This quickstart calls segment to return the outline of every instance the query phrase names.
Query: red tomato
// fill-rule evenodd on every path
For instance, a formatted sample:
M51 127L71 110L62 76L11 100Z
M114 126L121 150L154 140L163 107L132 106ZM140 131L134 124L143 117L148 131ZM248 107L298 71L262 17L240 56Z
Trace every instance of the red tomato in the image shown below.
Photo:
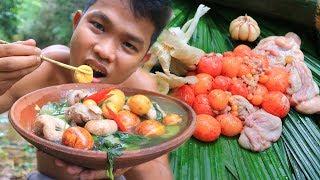
M229 95L224 91L219 89L215 89L211 91L208 96L209 102L212 108L212 109L220 111L220 110L224 110L227 106L229 101Z
M202 94L208 94L212 88L213 81L213 77L210 75L205 73L201 73L197 75L196 76L198 80L198 82L192 87L194 87L194 91L195 95Z
M200 94L196 96L193 104L193 109L196 113L197 114L206 114L211 115L213 116L214 114L211 107L209 103L208 96L207 94Z
M242 59L238 57L226 56L228 57L223 57L222 62L222 71L221 73L222 75L230 77L230 78L235 77L237 76L240 68L240 64L242 63Z
M222 66L221 57L219 57L214 54L210 54L203 56L200 60L197 66L197 73L206 73L212 76L213 77L215 77L221 74Z
M236 56L240 56L242 57L246 56L250 56L252 51L251 52L251 48L246 45L242 44L240 45L238 45L233 51Z
M274 67L267 73L268 79L268 80L265 84L265 85L269 91L279 91L284 93L289 86L289 74L286 70L282 68Z
M241 120L235 116L231 114L224 114L216 117L216 119L220 122L221 126L221 134L225 135L226 136L231 137L240 134L243 128L243 124Z
M188 85L184 85L180 87L173 90L173 93L171 95L185 102L189 105L192 106L194 101L195 95L193 89Z
M260 84L258 84L254 92L253 93L252 99L250 99L250 101L253 105L257 106L261 105L263 101L265 96L268 92L267 88L264 86Z
M229 91L234 95L240 95L246 98L247 98L247 97L249 93L247 86L242 82L239 80L233 80L230 86L229 87Z
M221 126L219 122L213 117L209 115L205 114L201 114L196 116L196 127L194 132L193 135L195 138L201 141L208 142L214 141L219 138L221 131Z
M290 109L290 103L287 97L282 93L278 91L271 91L266 95L262 104L262 108L267 112L281 118L285 117L288 113Z
M214 80L212 87L212 89L220 89L225 91L228 90L229 86L231 83L231 78L224 76L217 76Z

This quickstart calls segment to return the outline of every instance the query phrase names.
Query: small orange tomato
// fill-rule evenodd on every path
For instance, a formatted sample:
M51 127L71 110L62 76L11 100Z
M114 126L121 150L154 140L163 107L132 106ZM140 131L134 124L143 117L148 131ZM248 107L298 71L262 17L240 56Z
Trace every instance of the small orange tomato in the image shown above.
M213 117L209 115L205 114L201 114L196 116L196 127L194 132L193 135L195 138L201 141L207 142L211 142L214 141L219 138L221 131L221 126L219 122Z
M237 56L243 57L244 56L251 56L252 51L251 48L246 45L242 44L238 45L233 51L233 53Z
M235 81L234 79L229 87L229 91L234 95L240 95L246 98L247 98L247 97L249 93L249 91L246 85L241 81L237 79Z
M155 137L163 135L165 132L165 126L159 122L155 120L144 120L146 121L142 121L136 128L136 133L140 135L142 135L148 137Z
M117 105L113 104L114 103L104 102L101 107L103 116L108 119L112 119L114 118L110 113L108 109L110 109L113 113L117 114L118 112L118 110Z
M282 93L278 91L271 91L266 95L262 104L262 108L267 112L281 118L285 117L288 113L290 109L290 103L287 97Z
M222 66L221 57L219 57L212 53L213 54L208 54L202 57L199 62L197 66L197 73L206 73L212 76L213 77L215 77L221 74Z
M208 95L206 94L200 94L196 96L195 99L193 106L192 105L194 112L195 110L196 114L206 114L211 115L213 116L214 114L211 107L208 99Z
M86 99L88 100L84 100L83 103L84 105L88 106L93 105L97 105L97 104L94 100L90 99Z
M214 80L213 84L212 89L220 89L225 91L228 90L229 86L231 83L231 78L224 76L217 76Z
M268 78L268 80L265 84L265 85L269 91L279 91L283 93L284 93L289 86L289 74L285 69L277 67L273 67L267 74Z
M152 104L149 98L144 95L138 94L133 96L132 96L128 99L127 103L131 111L132 112L138 115L143 115L147 114L150 109L151 109L152 105Z
M268 92L267 88L264 86L260 84L258 84L254 92L253 91L253 95L251 99L250 100L250 101L253 105L257 106L261 105L263 101L265 96ZM248 99L249 101L249 98Z
M126 129L130 129L136 126L140 123L140 118L135 114L127 110L121 110L118 114L118 118L125 127Z
M193 89L188 85L184 85L180 87L173 90L172 96L177 98L185 102L189 105L192 106L194 102L195 96Z
M269 78L268 76L263 74L264 75L260 75L259 78L259 83L264 84L268 82Z
M219 89L215 89L211 91L208 96L209 102L212 108L213 109L218 111L223 110L227 107L229 100L229 95L224 91Z
M231 57L227 56L222 58L222 73L220 73L224 76L227 76L231 78L237 76L240 68L240 64L242 63L242 59L238 57Z
M93 148L94 142L94 141L90 133L85 129L81 127L75 126L77 127L71 127L67 129L66 130L63 134L62 139L62 144L73 148L80 149L89 150Z
M241 64L239 70L238 75L236 76L241 77L244 75L250 74L251 73L251 69L249 68L250 67L244 64Z
M219 122L220 122L221 126L221 134L225 135L226 136L231 137L240 134L243 128L243 124L241 120L235 116L231 114L224 114L216 117Z
M179 115L175 114L170 114L166 116L162 121L163 124L167 126L168 125L175 125L182 122L182 119Z
M212 87L213 81L214 80L212 76L208 74L204 73L199 73L201 74L197 74L196 76L198 80L199 81L195 84L194 85L194 91L195 95L202 94L208 94L210 91Z

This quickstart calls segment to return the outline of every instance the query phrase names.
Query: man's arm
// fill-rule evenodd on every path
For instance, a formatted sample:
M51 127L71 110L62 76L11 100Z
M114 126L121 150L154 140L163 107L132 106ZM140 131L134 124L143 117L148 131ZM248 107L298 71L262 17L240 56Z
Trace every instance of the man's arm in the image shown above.
M52 64L47 62L42 62L40 66L35 70L18 81L9 89L2 95L0 97L0 114L10 109L14 102L21 97L26 94L36 90L42 88L54 85L65 83L65 77L68 72L67 71ZM69 59L69 51L68 47L59 45L55 45L46 48L42 50L42 54L47 57L57 60L64 63L68 63Z

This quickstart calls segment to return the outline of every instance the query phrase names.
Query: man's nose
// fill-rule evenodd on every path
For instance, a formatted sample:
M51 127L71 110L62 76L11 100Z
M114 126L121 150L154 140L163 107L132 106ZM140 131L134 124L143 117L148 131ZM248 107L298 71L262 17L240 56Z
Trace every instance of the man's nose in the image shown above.
M94 52L103 60L105 60L109 62L113 62L115 60L116 56L117 46L113 39L107 39L106 40L102 40L94 46Z

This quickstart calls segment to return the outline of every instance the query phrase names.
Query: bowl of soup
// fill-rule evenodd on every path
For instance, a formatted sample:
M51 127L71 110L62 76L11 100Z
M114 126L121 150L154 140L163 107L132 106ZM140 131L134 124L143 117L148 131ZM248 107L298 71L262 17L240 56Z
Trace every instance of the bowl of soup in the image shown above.
M195 114L191 108L183 102L175 98L157 93L143 90L113 86L105 84L65 84L63 85L49 87L32 92L22 97L14 103L9 113L9 118L12 125L19 134L38 149L54 157L73 164L93 169L103 169L108 168L108 160L112 160L115 168L124 168L134 166L151 160L166 154L180 146L191 137L195 128ZM85 93L79 95L79 91Z

